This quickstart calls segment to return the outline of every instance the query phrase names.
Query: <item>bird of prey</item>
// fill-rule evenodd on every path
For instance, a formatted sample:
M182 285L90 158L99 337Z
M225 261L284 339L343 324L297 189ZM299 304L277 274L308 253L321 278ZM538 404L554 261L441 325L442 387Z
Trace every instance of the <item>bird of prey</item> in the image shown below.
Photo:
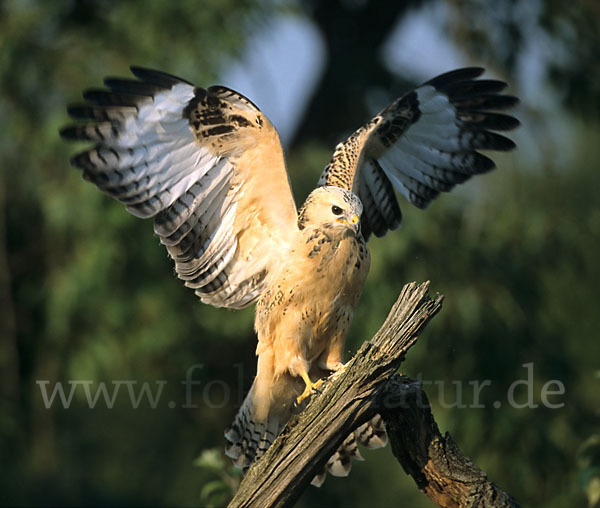
M256 303L257 377L227 434L227 454L243 469L263 454L291 415L313 393L323 377L342 367L344 342L369 269L370 257L366 242L371 234L382 236L400 225L401 215L395 191L424 210L435 197L474 175L492 170L495 163L477 150L511 150L515 143L494 131L510 130L519 124L514 117L498 112L516 105L516 97L500 94L507 84L497 80L479 79L484 69L472 67L444 73L400 97L337 146L316 187L297 212L277 131L265 115L248 98L224 86L197 87L187 81L159 71L132 66L133 79L105 78L106 88L84 91L85 103L69 107L68 113L79 122L60 131L68 140L89 140L96 145L73 157L71 163L83 171L83 177L120 202L135 216L154 219L154 230L174 261L177 274L206 304L237 309ZM355 440L372 447L384 445L387 437L381 419L377 417L350 436L326 466L336 475L348 474L350 456L359 457Z

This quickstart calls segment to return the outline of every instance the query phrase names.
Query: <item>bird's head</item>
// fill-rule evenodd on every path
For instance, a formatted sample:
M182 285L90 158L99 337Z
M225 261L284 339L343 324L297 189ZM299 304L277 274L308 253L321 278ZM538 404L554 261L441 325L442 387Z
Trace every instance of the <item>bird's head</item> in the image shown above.
M358 234L360 230L360 218L363 208L360 199L353 193L345 189L331 186L325 186L317 188L310 193L300 211L298 223L300 230L310 225L326 226L335 229L348 229Z

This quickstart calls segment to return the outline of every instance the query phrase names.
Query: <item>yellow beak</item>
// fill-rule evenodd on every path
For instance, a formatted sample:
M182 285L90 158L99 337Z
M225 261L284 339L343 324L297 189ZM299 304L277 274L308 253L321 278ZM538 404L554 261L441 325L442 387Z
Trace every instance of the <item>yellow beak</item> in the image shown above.
M340 218L336 219L337 221L338 222L344 224L348 226L352 229L356 231L358 226L356 225L358 224L360 220L359 216L355 214L356 215L353 215L349 223L346 219Z

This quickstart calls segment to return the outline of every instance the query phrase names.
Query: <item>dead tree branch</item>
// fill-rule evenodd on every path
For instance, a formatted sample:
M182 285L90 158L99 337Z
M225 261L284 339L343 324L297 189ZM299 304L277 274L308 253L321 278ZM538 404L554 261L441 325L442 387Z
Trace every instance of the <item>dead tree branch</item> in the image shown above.
M469 506L503 507L518 506L513 500L488 481L484 473L478 469L462 454L449 435L441 437L422 391L415 383L394 374L406 354L430 319L440 310L443 298L440 294L431 299L427 294L429 282L420 284L412 283L405 286L381 328L373 338L363 346L341 371L330 377L319 396L313 397L303 412L291 420L264 456L250 468L229 507L291 507L313 478L349 433L379 412L385 420L393 451L407 473L413 477L421 490L440 506L448 507Z
M511 497L487 479L487 475L476 466L460 450L448 432L442 436L431 412L428 400L420 384L404 376L394 375L387 383L381 393L379 411L385 422L393 453L408 474L412 477L419 488L437 505L444 508L465 507L498 508L518 508L519 504Z

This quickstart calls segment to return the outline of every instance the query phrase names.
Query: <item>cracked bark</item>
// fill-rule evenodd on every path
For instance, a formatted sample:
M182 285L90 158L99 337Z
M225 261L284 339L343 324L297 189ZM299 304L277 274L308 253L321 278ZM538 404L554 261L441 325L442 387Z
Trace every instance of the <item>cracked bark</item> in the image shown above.
M427 295L429 281L421 284L411 283L405 286L381 328L370 341L366 342L344 368L326 381L320 395L312 398L305 410L291 420L263 457L251 466L229 506L233 507L291 507L313 478L349 433L379 412L385 421L393 453L421 491L440 507L518 507L517 502L487 479L486 474L474 465L460 450L448 433L441 435L429 407L427 399L420 385L409 378L396 374L397 369L427 323L441 308L443 298L440 294L432 298Z

